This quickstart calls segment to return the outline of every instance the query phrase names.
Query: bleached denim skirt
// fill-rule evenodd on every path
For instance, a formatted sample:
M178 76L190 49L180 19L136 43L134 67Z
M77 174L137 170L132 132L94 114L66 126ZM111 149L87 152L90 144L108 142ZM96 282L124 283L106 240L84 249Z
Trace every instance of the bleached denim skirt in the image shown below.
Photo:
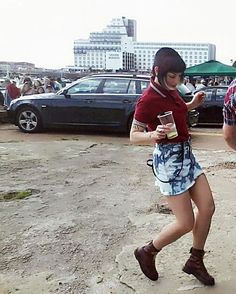
M193 186L198 176L204 173L203 172L202 168L196 160L191 147L191 140L184 142L180 143L156 144L153 153L153 170L155 177L155 184L159 187L162 194L168 196L174 196L186 192L189 188Z

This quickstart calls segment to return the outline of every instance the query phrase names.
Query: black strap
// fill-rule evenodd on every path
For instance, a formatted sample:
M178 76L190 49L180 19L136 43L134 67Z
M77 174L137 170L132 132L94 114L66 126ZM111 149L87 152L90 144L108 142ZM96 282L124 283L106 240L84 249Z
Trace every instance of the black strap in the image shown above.
M174 181L179 175L183 168L184 156L184 144L182 141L181 146L181 158L182 160L181 167L178 171L177 174L173 177L175 178L170 179L167 181L161 180L157 175L154 168L153 163L153 159L148 159L147 161L147 165L152 168L153 173L156 178L160 181L164 183L169 183Z

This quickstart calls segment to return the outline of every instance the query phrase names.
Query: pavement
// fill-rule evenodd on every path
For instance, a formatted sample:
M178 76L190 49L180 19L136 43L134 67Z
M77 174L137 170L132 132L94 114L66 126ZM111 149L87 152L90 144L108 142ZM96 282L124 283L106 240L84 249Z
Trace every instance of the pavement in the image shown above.
M194 277L186 275L181 269L188 256L191 245L191 234L188 234L164 249L158 254L156 263L160 276L157 282L150 281L141 272L133 254L134 249L150 240L167 224L173 220L173 215L163 208L164 199L154 185L152 174L145 162L152 152L152 146L131 145L127 137L92 135L76 133L72 134L65 133L25 134L20 132L17 127L5 124L0 127L0 156L1 160L0 179L1 192L16 190L34 189L35 195L20 201L0 202L0 294L126 294L209 294L236 294L236 203L235 199L236 183L236 153L226 148L223 140L219 135L207 137L206 132L200 136L193 132L193 149L208 178L216 204L216 209L206 247L205 263L210 273L215 277L216 283L215 287L204 287Z

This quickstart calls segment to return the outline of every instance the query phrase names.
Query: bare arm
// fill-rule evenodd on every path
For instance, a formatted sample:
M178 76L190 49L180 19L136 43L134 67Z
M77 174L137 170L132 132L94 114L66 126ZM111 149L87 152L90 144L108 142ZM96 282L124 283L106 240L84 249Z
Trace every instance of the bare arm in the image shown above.
M224 138L228 145L230 147L235 150L236 150L236 125L228 125L224 123L223 128L223 134Z
M167 133L170 129L169 128L165 126L159 125L155 131L152 131L146 132L144 127L141 126L133 121L130 132L130 141L134 143L154 143L159 140L164 139L166 136L166 131Z
M186 103L186 104L188 111L189 111L197 107L202 103L203 103L205 97L205 93L202 91L196 93L191 101Z

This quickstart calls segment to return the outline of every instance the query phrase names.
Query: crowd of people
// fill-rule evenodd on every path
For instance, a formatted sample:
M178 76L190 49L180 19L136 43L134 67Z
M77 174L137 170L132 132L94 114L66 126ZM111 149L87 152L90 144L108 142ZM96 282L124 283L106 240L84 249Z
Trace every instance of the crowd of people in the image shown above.
M64 86L60 79L56 79L48 77L31 79L33 78L30 77L24 77L22 81L20 79L16 78L12 80L8 79L9 78L5 79L5 93L3 97L4 101L4 108L8 108L12 100L17 98L21 96L36 94L49 93L54 93L61 89Z
M223 86L228 85L232 82L233 78L231 77L211 77L207 78L201 77L203 78L186 77L183 82L189 90L193 93L198 90L202 89L207 86Z

